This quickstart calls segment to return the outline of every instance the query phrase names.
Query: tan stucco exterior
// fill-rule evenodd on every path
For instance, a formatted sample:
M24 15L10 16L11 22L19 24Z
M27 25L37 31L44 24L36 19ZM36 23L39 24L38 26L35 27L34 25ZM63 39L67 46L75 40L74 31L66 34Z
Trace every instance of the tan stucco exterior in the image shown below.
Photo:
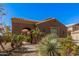
M66 27L68 27L67 31L68 29L68 33L70 33L70 35L71 35L74 42L78 45L79 45L79 27L78 29L79 25L79 24L74 24Z
M79 44L79 30L77 31L71 32L71 35L74 41L78 46Z

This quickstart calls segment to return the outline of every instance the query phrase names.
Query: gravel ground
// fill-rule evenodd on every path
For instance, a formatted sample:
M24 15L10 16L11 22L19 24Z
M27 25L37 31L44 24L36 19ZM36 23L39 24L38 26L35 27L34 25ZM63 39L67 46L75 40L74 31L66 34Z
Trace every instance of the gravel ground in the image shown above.
M10 53L9 54L10 56L38 56L37 50L36 46L38 45L34 45L26 43L27 44L25 44L20 48L16 49ZM8 51L12 49L10 45L11 45L11 43L7 43L6 45L3 43L2 43L5 48L5 50L9 50ZM5 53L1 52L0 55L0 56L4 55L7 56L8 54L8 53ZM1 47L0 45L0 51L2 51L3 51Z
M2 43L6 51L7 50L11 50L12 48L11 47L11 43L10 42L5 45L5 43ZM0 51L4 51L1 47L0 45Z

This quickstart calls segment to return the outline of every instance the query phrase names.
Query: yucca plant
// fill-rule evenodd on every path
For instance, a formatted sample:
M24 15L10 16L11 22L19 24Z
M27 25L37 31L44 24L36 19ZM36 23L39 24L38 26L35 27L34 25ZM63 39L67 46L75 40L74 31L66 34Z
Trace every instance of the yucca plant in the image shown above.
M38 46L38 51L40 55L44 55L53 56L58 56L56 55L60 56L58 55L65 56L76 55L77 53L77 45L75 44L74 43L71 37L72 36L68 36L65 38L59 38L55 35L54 34L50 34L46 36L41 40L41 41Z
M61 54L57 51L59 50L58 43L59 45L58 40L58 38L54 37L53 38L53 34L49 34L51 35L48 35L42 39L38 46L38 51L40 55L49 56L59 56Z

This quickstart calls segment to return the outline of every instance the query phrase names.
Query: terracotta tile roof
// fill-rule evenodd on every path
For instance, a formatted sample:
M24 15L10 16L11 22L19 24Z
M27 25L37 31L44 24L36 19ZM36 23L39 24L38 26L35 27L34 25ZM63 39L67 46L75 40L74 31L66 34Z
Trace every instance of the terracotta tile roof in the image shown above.
M20 18L12 18L12 22L13 22L17 23L15 22L23 23L38 23L38 21L29 20L28 18L28 20L26 19L27 20Z
M41 21L35 24L39 24L51 21L57 21L55 20L57 19L53 18L48 19L50 18L47 19L43 21Z
M18 23L16 22L20 23L24 23L27 24L25 23L32 24L41 24L47 22L52 22L50 21L55 22L59 22L57 19L53 18L47 18L46 20L42 21L37 21L26 19L27 20L20 18L12 18L12 22ZM61 21L60 23L62 24ZM63 25L64 25L64 24L63 23Z

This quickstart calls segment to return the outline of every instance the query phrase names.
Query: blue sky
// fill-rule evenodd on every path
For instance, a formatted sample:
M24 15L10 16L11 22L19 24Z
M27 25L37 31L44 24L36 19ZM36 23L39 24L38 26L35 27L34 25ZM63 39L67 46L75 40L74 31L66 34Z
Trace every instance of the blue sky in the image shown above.
M58 4L54 3L35 3L37 4L33 3L24 3L26 4L22 3L24 4L21 3L17 4L19 3L14 4L10 3L11 4L3 4L6 12L7 13L6 17L5 15L3 19L5 19L3 21L6 25L11 26L11 18L14 17L20 18L29 19L40 21L42 21L50 17L58 19L59 21L66 25L68 24L77 23L79 22L79 4L69 4L65 3L67 4L62 3L64 4L60 3L59 4L57 3Z

